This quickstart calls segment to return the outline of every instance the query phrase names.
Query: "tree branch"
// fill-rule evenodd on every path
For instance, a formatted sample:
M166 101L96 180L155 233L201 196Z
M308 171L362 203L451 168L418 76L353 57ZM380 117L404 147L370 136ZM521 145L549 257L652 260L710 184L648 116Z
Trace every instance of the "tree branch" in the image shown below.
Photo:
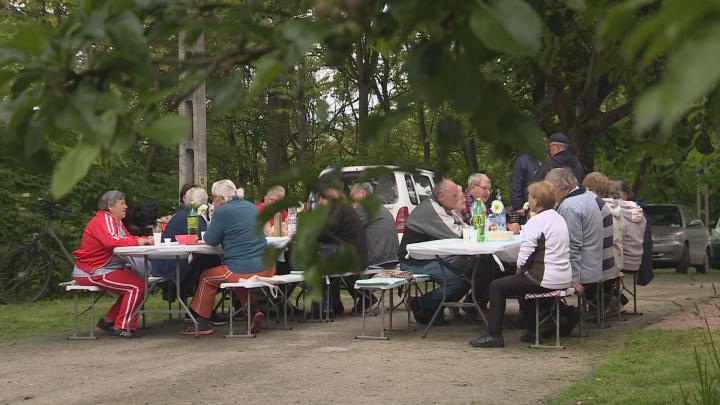
M590 120L584 125L588 130L597 132L598 131L602 131L608 128L616 122L628 116L632 113L632 106L633 100L630 100L614 109L598 115L594 118Z

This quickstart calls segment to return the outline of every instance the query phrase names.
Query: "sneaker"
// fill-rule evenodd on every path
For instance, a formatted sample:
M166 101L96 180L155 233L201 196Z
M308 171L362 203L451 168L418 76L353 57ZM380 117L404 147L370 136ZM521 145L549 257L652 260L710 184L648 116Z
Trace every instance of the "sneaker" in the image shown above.
M257 311L254 316L251 324L250 331L252 333L257 333L261 330L264 320L264 315L261 311Z
M113 330L111 337L111 338L116 339L125 339L138 338L142 337L141 335L136 332L128 332L127 330L121 329L119 330Z
M229 317L224 315L225 314L212 313L210 319L209 319L211 324L216 326L220 325L224 325L228 323L229 321Z
M494 336L487 334L482 336L477 339L470 341L469 343L472 347L495 348L500 348L504 347L504 338L501 336Z
M114 322L108 322L101 318L97 323L96 326L100 329L108 333L113 334L114 334L116 330L114 328Z
M208 318L197 317L197 323L198 329L197 331L198 335L209 335L214 333L214 329L212 324ZM196 331L195 326L188 326L181 331L181 334L186 335L195 335Z

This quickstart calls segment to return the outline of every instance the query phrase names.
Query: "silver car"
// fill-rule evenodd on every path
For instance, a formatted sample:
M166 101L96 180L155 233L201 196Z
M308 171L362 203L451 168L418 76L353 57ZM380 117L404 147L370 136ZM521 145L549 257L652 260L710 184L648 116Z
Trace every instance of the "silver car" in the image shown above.
M677 204L647 204L644 209L652 228L653 250L653 261L654 267L676 267L678 273L687 273L688 266L694 266L698 272L705 273L709 270L710 254L709 234L705 225L688 206Z

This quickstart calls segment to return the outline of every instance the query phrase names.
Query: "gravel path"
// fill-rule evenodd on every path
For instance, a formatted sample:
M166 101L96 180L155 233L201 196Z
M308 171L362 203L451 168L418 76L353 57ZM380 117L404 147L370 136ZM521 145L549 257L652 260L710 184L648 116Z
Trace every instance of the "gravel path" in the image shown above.
M590 339L564 338L565 350L534 350L519 342L519 329L506 329L504 349L473 349L466 343L484 331L484 327L459 321L432 329L427 339L420 339L420 332L393 331L389 341L360 341L352 338L361 331L361 318L347 315L329 324L307 323L293 324L293 331L263 330L256 339L223 339L224 327L218 327L218 333L196 340L177 333L183 325L152 317L144 338L128 341L113 340L103 335L96 341L69 341L58 335L0 344L0 404L63 404L129 403L154 404L256 403L327 403L341 401L345 403L439 403L530 404L541 403L591 370L603 354L621 344L628 333L675 314L691 311L694 303L706 302L713 293L712 283L720 284L720 272L707 275L660 275L647 287L640 287L639 308L645 315L611 322L611 327L604 330L589 328ZM395 326L406 326L403 315L397 317ZM516 306L509 303L508 314L516 314ZM375 327L380 319L372 318L369 327Z

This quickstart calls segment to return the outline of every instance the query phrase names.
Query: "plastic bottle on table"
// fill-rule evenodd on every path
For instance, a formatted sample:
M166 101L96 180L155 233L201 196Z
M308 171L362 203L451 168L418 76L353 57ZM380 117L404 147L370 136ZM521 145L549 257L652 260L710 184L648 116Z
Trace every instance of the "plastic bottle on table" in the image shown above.
M485 238L485 206L479 198L474 203L472 212L473 218L472 222L475 230L477 242L484 242Z
M297 212L296 208L292 207L288 209L287 224L287 229L288 235L289 237L293 237L296 232L297 228Z
M199 219L197 211L195 207L195 203L191 202L187 217L187 235L194 235L197 237L199 229Z

